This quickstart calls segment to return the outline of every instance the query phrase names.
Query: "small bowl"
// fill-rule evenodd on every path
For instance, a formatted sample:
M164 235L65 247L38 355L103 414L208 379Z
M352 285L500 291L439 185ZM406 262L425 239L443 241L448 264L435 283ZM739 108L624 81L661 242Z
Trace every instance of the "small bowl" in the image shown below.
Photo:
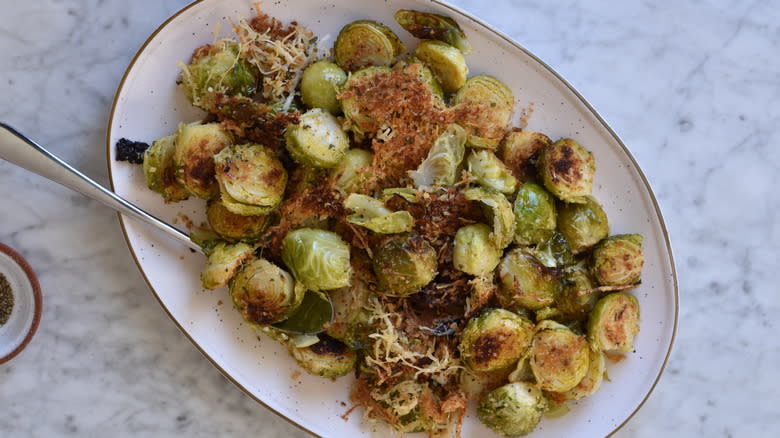
M40 321L42 309L42 296L36 275L25 259L10 247L0 243L0 272L10 284L14 300L12 311L8 320L0 328L0 364L7 362L19 354L31 340L37 329Z

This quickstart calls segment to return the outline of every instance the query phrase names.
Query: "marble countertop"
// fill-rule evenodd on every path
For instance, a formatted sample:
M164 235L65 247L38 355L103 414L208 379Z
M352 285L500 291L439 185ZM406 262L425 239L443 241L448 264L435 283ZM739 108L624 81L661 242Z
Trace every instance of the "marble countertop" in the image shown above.
M558 71L587 98L630 148L654 188L669 228L679 275L681 310L676 346L664 376L640 412L614 436L620 437L695 436L773 436L780 428L779 337L780 291L774 283L780 257L780 104L780 16L774 1L623 2L619 1L497 1L455 0L458 5L513 37ZM22 354L0 368L0 436L243 436L272 437L307 436L233 387L182 335L151 294L125 245L115 213L91 201L9 164L0 161L0 240L22 253L38 273L46 305L37 335ZM103 139L114 92L127 64L149 33L187 1L45 0L24 2L0 0L0 118L48 147L54 153L103 184L108 182Z

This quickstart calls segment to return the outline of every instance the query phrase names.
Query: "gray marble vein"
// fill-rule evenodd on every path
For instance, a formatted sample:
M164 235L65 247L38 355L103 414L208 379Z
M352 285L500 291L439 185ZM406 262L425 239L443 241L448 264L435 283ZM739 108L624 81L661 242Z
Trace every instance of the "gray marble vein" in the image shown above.
M572 1L455 0L456 4L517 40L576 86L627 144L653 186L666 219L677 260L681 298L680 324L676 345L664 376L640 412L615 435L620 438L669 436L770 437L780 432L780 335L780 290L775 282L780 259L780 104L780 5L774 1ZM0 161L0 241L18 249L36 269L46 297L41 327L32 344L16 359L0 367L0 437L194 436L306 436L235 388L184 338L149 292L126 247L114 213L63 188ZM105 127L116 85L137 48L151 31L187 1L54 0L0 1L0 120L10 123L98 181L108 183L103 147Z

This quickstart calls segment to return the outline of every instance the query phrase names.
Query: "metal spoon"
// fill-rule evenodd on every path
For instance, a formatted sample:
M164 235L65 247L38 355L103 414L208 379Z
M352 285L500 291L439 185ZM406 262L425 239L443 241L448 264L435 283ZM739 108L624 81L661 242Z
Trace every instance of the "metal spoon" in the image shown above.
M202 248L191 241L188 235L148 213L92 180L7 124L0 122L0 158L69 188L101 203L123 214L151 225L195 251L203 253ZM312 334L321 332L323 324L330 321L333 315L332 303L326 293L324 297L319 294L308 292L306 303L278 328L291 333L300 334Z

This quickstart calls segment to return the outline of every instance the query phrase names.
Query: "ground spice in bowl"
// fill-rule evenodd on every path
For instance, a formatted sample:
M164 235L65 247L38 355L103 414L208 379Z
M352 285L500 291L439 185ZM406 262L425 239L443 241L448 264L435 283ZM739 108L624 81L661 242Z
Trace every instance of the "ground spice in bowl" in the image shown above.
M3 326L9 319L13 309L14 303L14 295L10 284L4 275L0 272L0 326Z

